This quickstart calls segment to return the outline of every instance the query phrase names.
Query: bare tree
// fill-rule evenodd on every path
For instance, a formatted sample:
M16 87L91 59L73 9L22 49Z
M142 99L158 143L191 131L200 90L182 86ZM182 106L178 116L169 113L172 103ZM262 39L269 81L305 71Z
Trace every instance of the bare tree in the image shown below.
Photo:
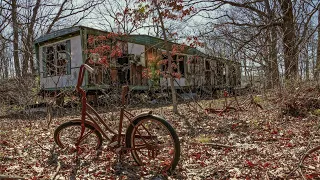
M5 0L1 0L0 19L5 21L0 21L0 32L7 32L5 33L1 33L1 38L5 39L7 43L12 43L13 49L13 53L14 69L16 76L25 75L30 72L34 74L36 70L33 54L33 43L35 38L45 33L49 33L54 29L58 29L58 26L65 26L76 25L81 21L88 17L88 16L96 6L104 2L104 0L86 0L81 2L74 0L62 0L62 2L41 0L24 1L16 0L11 1ZM7 26L10 22L11 26ZM5 46L8 48L11 46Z
M319 80L320 68L320 9L319 7L318 14L318 33L317 48L317 56L316 65L315 76L317 80Z
M4 36L5 32L4 31L6 27L10 24L9 17L8 19L10 12L7 8L9 6L9 5L2 0L0 2L0 43L0 80L1 78L5 78L5 79L9 77L8 57L8 53L6 52L8 48L7 45L8 45L7 40ZM6 8L6 4L7 6Z
M301 1L295 1L294 5L291 0L279 0L275 1L265 0L252 0L248 1L243 0L239 1L223 0L212 1L210 2L202 0L184 0L189 5L195 5L200 7L197 15L208 20L206 31L201 34L207 34L218 29L222 29L226 26L232 26L236 28L223 35L223 38L228 39L232 36L232 45L239 44L239 46L232 52L235 53L245 50L252 52L244 54L256 54L251 57L251 61L258 62L261 66L265 66L265 72L267 79L273 79L270 83L275 85L279 84L279 58L278 53L284 53L283 57L285 69L285 79L296 78L298 74L299 59L302 48L309 40L315 32L310 29L310 23L320 4L319 2ZM261 45L258 49L258 39L265 39L265 43L260 43ZM214 10L221 13L213 15L209 12ZM245 32L247 38L242 38ZM278 37L283 37L279 42ZM261 60L256 59L261 56ZM235 54L234 57L240 57ZM228 44L231 48L231 43Z
M278 60L277 53L278 53L277 46L278 36L277 27L281 24L279 16L276 15L276 7L274 3L271 3L267 0L262 0L258 1L218 1L207 4L201 3L203 4L198 12L203 18L207 19L207 27L202 33L206 40L213 38L212 42L219 40L223 45L221 46L223 54L219 53L214 56L221 55L225 58L240 61L242 58L244 66L248 61L252 61L263 68L266 76L267 83L267 87L277 86L279 82ZM220 13L214 14L207 12L213 10ZM214 50L218 47L215 45L211 45L211 46ZM196 1L190 1L187 3L196 3ZM224 6L226 5L232 5L230 6Z
M270 37L269 41L268 56L268 62L267 60L268 66L267 85L268 89L270 87L279 86L279 74L278 63L277 52L278 54L277 47L277 31L275 26L271 26L268 30L268 37ZM271 24L272 22L275 18L275 8L272 8L269 2L269 0L264 0L268 16L267 21L269 21L268 24Z
M106 0L104 4L103 2L100 7L99 5L96 10L93 17L98 20L98 25L107 30L113 32L119 32L123 33L130 34L143 27L143 23L138 23L130 20L132 19L131 15L129 11L134 8L135 4L134 5L135 0Z
M27 33L25 38L24 51L24 56L22 66L22 75L26 75L28 71L29 66L28 65L30 62L30 68L33 75L35 72L35 68L33 58L33 46L34 30L36 19L40 5L41 0L36 0L36 2L32 10L32 15L30 19L28 19L27 26Z
M19 57L19 26L17 14L17 2L16 0L12 0L10 6L11 4L11 16L12 20L13 38L13 53L15 69L16 76L21 76L20 62Z
M8 54L9 54L7 51L7 44L8 44L5 39L2 38L2 34L0 32L0 68L1 66L0 71L0 79L3 78L3 79L7 79L9 76L9 58Z
M292 79L297 77L298 73L298 51L296 43L297 40L296 35L295 23L294 21L293 8L292 1L290 0L279 0L280 5L283 16L283 23L282 27L283 37L284 60L285 68L285 75L286 79Z
M160 6L155 0L154 2L158 15L161 26L161 28L164 33L163 32L164 38L164 43L166 51L166 54L168 58L168 64L169 74L171 75L173 71L172 66L172 57L170 54L170 49L169 45L165 28L163 18L163 16L160 10L161 7ZM170 86L172 95L173 111L173 112L178 113L177 99L176 92L174 85L174 77L170 77Z
M77 17L73 24L70 24L73 26L77 24L82 20L86 18L96 7L104 3L106 1L104 0L86 0L81 3L68 0L63 0L62 3L53 3L49 5L54 7L54 10L50 10L53 12L58 11L55 13L53 13L48 16L48 26L46 32L47 33L51 32L53 28L58 22L59 21L76 16Z

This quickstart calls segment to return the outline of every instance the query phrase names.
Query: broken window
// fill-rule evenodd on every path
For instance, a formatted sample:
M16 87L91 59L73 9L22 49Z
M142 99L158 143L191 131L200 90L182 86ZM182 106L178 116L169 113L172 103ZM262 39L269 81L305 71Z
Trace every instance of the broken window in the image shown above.
M185 65L187 57L182 55L173 55L172 58L172 72L176 73L180 73L182 78L185 74ZM168 65L169 61L168 56L164 53L162 53L162 60L164 60L165 61L161 63L161 67L160 68L162 72L166 72L170 70L168 70Z
M211 70L210 65L210 63L207 59L205 62L205 70Z
M202 58L197 56L190 56L188 62L187 60L188 67L188 71L190 74L197 75L201 74L202 70L201 68Z
M71 72L71 64L70 60L71 60L70 44L70 40L66 41L47 46L43 47L43 61L44 65L43 68L44 76L59 76L72 73Z
M172 55L172 64L173 64L172 66L173 72L178 72L182 75L180 76L184 76L185 72L185 58L187 57L183 56L174 55L173 57ZM168 63L164 64L161 65L161 70L164 71L168 71ZM162 55L162 59L164 60L168 60L167 56L166 55Z
M185 63L184 65L185 61L185 56L178 56L176 60L176 62L178 66L179 71L182 76L184 76L184 67Z
M217 65L216 70L217 74L216 79L217 77L217 85L225 85L226 81L226 68L224 63L219 61L217 61Z

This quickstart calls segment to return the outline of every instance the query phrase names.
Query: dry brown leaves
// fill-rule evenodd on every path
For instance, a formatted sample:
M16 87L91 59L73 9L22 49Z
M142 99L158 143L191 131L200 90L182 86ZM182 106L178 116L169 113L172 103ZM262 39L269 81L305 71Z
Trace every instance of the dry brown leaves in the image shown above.
M168 177L163 177L144 171L144 167L136 167L131 156L127 155L121 163L117 162L117 156L106 148L106 143L104 143L104 149L101 156L90 160L86 159L78 159L74 156L66 155L53 143L53 131L59 124L74 117L55 118L49 129L46 129L48 123L44 118L31 120L5 119L0 119L0 175L19 176L28 179L138 179L142 177L146 179L228 179L236 178L245 179L275 179L284 178L299 162L300 157L305 151L309 139L319 121L316 116L309 116L305 118L295 118L287 116L279 118L279 108L267 100L263 100L264 110L253 109L241 112L236 116L220 116L212 114L206 115L202 109L191 108L187 105L183 104L179 106L181 115L172 114L170 106L152 109L154 113L165 117L175 128L180 138L182 150L181 160L175 174ZM294 173L290 178L297 179L301 178L298 173ZM132 110L137 113L150 110L149 109Z

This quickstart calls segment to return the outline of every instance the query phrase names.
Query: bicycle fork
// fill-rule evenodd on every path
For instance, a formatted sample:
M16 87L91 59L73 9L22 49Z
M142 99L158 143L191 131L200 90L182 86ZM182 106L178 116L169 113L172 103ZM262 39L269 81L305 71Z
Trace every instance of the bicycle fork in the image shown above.
M81 116L81 128L80 135L75 145L77 150L78 151L79 151L79 147L80 143L84 136L83 137L85 130L85 126L84 122L85 124L86 110L86 101L87 101L86 97L85 92L82 91L81 93L82 95L81 101L82 105Z

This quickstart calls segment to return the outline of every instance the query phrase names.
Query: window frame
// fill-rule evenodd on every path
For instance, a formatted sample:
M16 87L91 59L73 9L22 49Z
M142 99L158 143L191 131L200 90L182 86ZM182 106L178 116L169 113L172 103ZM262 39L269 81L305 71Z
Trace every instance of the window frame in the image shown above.
M43 77L52 77L57 76L70 75L71 73L71 41L69 40L64 40L66 41L62 41L55 43L46 45L42 47L42 53L43 73ZM48 56L52 55L51 56L53 55L53 64L54 70L51 70L54 72L49 72L48 67L48 60L49 62ZM58 66L58 64L60 60L64 60L66 63L62 66ZM49 48L53 49L51 54L47 53ZM61 45L64 45L64 50L60 50L63 49ZM63 57L63 54L65 57L61 59L61 55Z

